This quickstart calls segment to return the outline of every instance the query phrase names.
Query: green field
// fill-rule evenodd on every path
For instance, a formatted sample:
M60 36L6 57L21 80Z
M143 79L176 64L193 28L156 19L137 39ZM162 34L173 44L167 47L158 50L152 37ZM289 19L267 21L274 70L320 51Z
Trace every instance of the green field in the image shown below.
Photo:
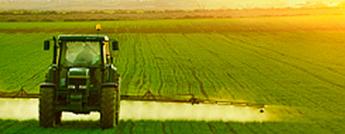
M0 22L0 91L15 91L22 89L31 92L38 92L38 84L44 80L44 75L50 62L52 52L44 52L42 48L43 40L60 33L92 33L95 24L100 23L104 25L104 31L120 41L120 49L116 63L122 77L121 86L122 94L144 94L147 89L158 95L173 96L192 93L201 98L213 98L237 100L242 100L276 106L288 107L296 110L275 110L277 116L281 115L280 119L269 122L256 123L220 122L202 122L170 121L166 122L152 121L122 121L120 126L116 129L102 131L95 126L96 122L81 122L81 126L73 127L72 122L66 122L67 126L63 126L57 129L43 129L38 127L38 122L34 120L28 121L0 120L0 133L30 133L34 132L51 133L111 133L115 131L123 133L257 133L345 133L345 22L345 16L335 15L331 16L260 17L254 18L160 20L85 22ZM91 128L84 129L85 125ZM22 131L27 128L31 131Z

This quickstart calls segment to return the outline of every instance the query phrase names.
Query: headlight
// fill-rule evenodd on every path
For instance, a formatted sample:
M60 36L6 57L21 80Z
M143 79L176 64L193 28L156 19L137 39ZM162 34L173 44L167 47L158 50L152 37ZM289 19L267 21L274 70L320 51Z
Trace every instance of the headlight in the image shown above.
M79 85L79 89L86 89L88 87L85 85Z
M68 89L75 89L77 87L74 85L68 85Z

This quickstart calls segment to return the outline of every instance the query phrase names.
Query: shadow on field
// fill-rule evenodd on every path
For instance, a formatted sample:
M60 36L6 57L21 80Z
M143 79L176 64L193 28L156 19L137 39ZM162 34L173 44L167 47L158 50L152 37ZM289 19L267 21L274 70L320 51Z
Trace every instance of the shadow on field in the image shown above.
M42 128L38 126L39 122L36 120L28 120L24 121L10 120L0 120L0 134L20 134L24 133L57 134L63 133L64 134L85 134L83 133L92 134L98 134L96 133L108 134L121 133L119 134L134 133L145 133L168 134L195 133L201 134L216 133L227 133L225 134L234 133L302 133L329 133L340 132L345 129L340 129L337 131L330 127L322 126L319 124L312 123L292 122L252 122L248 123L232 122L207 122L199 121L201 122L193 121L129 121L131 120L124 121L120 121L120 125L116 128L103 130L99 128L99 121L63 121L63 125L59 125L54 128ZM339 120L340 124L343 120Z
M237 131L237 130L231 127L231 123L217 122L205 122L183 121L168 121L164 122L160 121L120 121L120 125L115 128L102 130L99 126L99 121L63 121L61 125L59 125L54 128L43 128L39 127L39 122L36 120L28 120L24 121L10 120L0 120L0 134L6 134L17 133L15 134L28 133L52 134L59 133L69 134L82 133L118 133L195 133L214 133L212 132L221 133L227 133ZM240 123L240 124L244 125L244 123Z
M81 128L79 129L89 128L98 129L99 127L99 121L63 121L62 124L56 125L56 128L70 129ZM36 120L37 124L39 123Z

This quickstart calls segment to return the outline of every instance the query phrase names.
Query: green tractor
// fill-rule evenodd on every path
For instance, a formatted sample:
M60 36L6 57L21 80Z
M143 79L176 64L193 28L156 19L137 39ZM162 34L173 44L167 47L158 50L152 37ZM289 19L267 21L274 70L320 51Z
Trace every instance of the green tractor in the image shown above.
M101 128L111 128L117 125L119 120L120 96L119 79L119 75L116 68L113 64L113 53L119 49L117 41L112 41L105 35L59 35L57 38L55 37L51 40L44 41L44 50L50 50L50 43L53 42L53 58L52 63L46 76L45 82L40 85L39 110L39 118L40 126L48 128L61 123L62 112L65 111L72 112L78 114L88 114L95 111L100 113L100 124Z

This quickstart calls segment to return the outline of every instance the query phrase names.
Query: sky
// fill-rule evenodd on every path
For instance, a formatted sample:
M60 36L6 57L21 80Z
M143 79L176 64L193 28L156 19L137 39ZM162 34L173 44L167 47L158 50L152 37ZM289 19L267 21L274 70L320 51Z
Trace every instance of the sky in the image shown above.
M323 4L329 6L335 6L342 2L344 2L345 0L240 0L242 1L236 0L196 0L201 3L202 3L203 6L208 7L217 7L224 6L222 7L241 8L268 8L291 7L299 7L307 5L318 5Z
M332 6L336 6L340 3L344 3L342 4L345 5L345 0L0 0L0 10L15 9L38 9L42 10L67 9L117 9L220 9L218 8L227 9L234 9L257 8L274 8L297 7L313 7Z

